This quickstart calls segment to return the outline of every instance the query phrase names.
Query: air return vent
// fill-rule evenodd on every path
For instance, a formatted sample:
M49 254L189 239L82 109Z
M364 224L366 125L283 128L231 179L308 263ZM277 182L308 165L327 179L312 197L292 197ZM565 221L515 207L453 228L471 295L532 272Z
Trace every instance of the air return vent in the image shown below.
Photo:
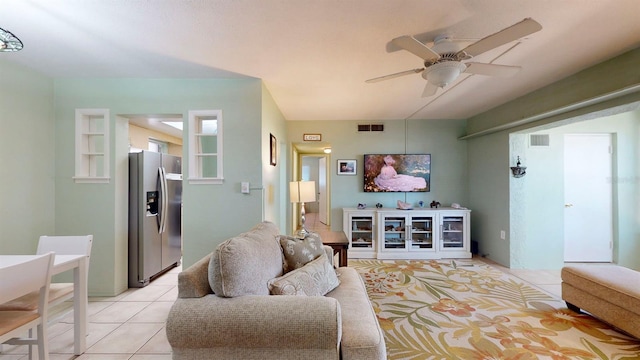
M384 131L384 125L382 124L358 124L358 132L378 131Z
M548 147L550 144L550 138L548 134L534 134L530 135L530 146L533 147Z

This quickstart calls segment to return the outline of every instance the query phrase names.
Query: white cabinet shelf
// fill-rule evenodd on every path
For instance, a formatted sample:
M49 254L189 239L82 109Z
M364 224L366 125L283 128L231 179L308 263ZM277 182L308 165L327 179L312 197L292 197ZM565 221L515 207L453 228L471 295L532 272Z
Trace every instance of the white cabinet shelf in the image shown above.
M350 209L356 211L343 211L343 223L344 231L349 240L350 256L356 258L375 258L376 254L375 229L375 212L368 210Z
M344 231L350 241L350 249L349 256L353 258L407 259L470 258L470 210L465 210L448 208L409 210L387 209L365 209L343 208L343 225Z

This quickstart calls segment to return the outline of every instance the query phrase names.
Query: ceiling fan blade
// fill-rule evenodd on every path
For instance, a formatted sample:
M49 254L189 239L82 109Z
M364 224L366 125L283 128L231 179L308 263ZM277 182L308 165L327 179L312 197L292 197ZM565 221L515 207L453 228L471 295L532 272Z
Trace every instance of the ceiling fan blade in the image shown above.
M432 61L436 60L440 58L439 54L433 51L425 45L411 36L406 35L393 39L392 43L403 49L408 51L421 58L426 61Z
M418 69L414 69L400 72L383 76L370 79L369 79L364 82L369 83L373 83L377 82L391 79L411 74L418 73L424 71L424 68L416 68Z
M522 21L484 38L468 46L460 51L459 54L464 52L465 53L472 56L476 56L507 43L514 41L543 29L542 26L534 20L530 18L527 18Z
M435 95L438 89L438 87L429 82L428 81L422 93L422 97L429 97Z
M518 66L513 66L501 65L482 63L476 63L472 62L467 64L467 68L464 72L472 74L485 75L490 76L507 77L512 76L519 72L522 68Z

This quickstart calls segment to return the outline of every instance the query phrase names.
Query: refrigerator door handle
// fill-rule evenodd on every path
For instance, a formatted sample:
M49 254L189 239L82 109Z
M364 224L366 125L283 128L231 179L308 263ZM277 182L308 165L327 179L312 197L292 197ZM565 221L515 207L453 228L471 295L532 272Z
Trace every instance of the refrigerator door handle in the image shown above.
M160 218L159 233L161 234L165 232L166 224L166 214L168 210L168 203L167 188L167 184L166 175L164 167L159 167L160 187L161 187L160 191L161 195L160 194L161 202Z

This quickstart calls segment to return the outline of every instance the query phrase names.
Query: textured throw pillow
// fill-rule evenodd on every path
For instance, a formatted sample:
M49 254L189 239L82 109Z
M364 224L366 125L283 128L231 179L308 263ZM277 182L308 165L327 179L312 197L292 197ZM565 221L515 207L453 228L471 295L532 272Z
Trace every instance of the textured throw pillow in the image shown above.
M285 273L301 267L324 253L322 241L319 235L315 233L309 233L304 239L300 239L284 235L279 235L279 241L283 251L284 257L283 269Z
M275 278L269 281L269 287L271 295L293 295L322 296L334 289L340 284L339 280L333 267L329 262L324 252L321 256L305 265L286 274L280 277Z
M276 237L279 232L275 224L268 222L262 222L248 232L241 234L218 245L209 262L209 282L212 289L217 296L224 297L233 297L247 295L269 295L268 281L274 277L282 275L282 251Z

